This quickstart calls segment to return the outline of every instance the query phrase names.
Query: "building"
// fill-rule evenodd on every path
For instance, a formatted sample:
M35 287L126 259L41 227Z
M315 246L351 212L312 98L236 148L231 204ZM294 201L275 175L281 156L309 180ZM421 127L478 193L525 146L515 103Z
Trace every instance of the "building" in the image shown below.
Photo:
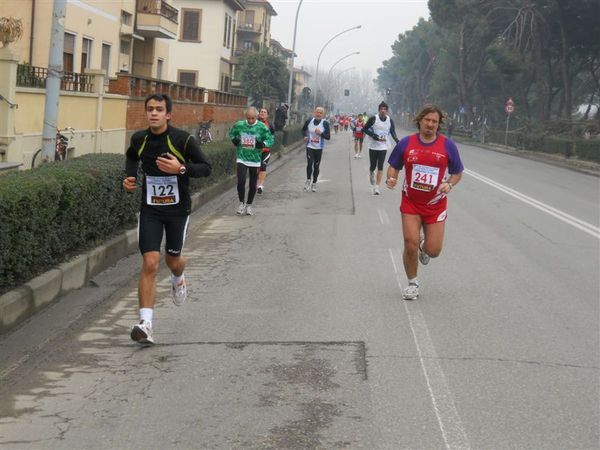
M239 11L236 20L237 24L233 63L233 76L232 87L234 91L241 92L241 86L239 70L242 59L247 54L269 49L271 45L270 28L271 30L271 17L278 15L275 10L267 0L245 0L246 7L244 11Z
M176 39L168 42L170 62L167 79L181 83L229 92L233 73L233 64L232 59L234 51L235 39L236 15L245 9L242 0L174 0L173 5L180 10L179 27Z
M66 7L64 30L63 66L64 72L83 73L88 69L103 70L109 77L118 72L134 73L137 75L160 78L168 60L168 46L164 43L164 39L176 39L178 26L178 11L166 0L119 0L107 2L92 0L68 0ZM23 22L24 35L13 47L20 61L36 67L47 67L49 55L53 2L38 0L3 0L2 11L3 16L20 18Z
M292 50L283 47L281 43L275 39L271 38L270 43L270 51L273 55L278 56L285 61L287 67L291 66L292 57L293 53ZM296 56L298 55L293 55Z

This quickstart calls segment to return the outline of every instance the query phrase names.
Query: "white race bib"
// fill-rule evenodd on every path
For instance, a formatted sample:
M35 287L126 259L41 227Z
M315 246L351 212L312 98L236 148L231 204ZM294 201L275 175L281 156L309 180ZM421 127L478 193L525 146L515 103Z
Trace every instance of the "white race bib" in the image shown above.
M160 205L173 205L179 203L179 193L177 176L146 176L146 189L147 193L146 200L147 204L155 206Z
M241 146L244 148L250 149L254 149L256 144L256 136L249 134L242 134L241 137Z
M412 177L410 185L412 189L428 192L432 191L436 187L439 175L439 168L423 165L415 164L412 169Z

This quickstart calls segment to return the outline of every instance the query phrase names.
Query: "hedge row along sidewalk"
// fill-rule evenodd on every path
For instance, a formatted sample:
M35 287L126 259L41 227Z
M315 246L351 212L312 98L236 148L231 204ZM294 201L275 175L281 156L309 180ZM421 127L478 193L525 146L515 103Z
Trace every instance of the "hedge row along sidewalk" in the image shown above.
M0 177L0 333L5 332L32 315L62 294L85 285L92 277L126 256L137 251L137 229L131 229L136 223L140 199L138 194L127 194L122 188L124 156L112 154L85 155L65 163L51 163L34 170L10 173ZM214 168L210 177L191 180L192 206L194 210L234 185L235 150L229 142L216 142L202 147ZM302 135L294 126L278 135L278 143L273 150L274 159L296 148Z

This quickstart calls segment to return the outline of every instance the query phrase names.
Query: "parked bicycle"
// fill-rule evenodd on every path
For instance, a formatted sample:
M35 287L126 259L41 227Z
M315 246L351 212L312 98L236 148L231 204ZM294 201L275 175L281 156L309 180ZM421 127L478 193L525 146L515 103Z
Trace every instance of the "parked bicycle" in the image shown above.
M55 149L54 157L54 161L65 161L68 157L75 149L75 147L69 147L69 143L73 138L75 129L71 127L68 127L62 130L57 129ZM42 160L41 155L42 150L40 147L34 154L32 159L31 168L37 167L43 162L48 162ZM62 133L63 132L69 132L69 137Z
M199 122L199 127L197 133L197 137L199 144L206 144L212 142L212 136L210 132L211 125L213 120L210 120L206 122Z

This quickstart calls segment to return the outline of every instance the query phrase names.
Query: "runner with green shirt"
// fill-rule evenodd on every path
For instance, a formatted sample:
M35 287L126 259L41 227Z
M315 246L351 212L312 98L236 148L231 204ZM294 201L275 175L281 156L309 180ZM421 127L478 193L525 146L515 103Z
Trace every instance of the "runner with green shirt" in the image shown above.
M237 148L236 158L237 168L237 187L240 204L236 212L239 215L253 215L252 204L256 193L258 174L261 164L262 149L266 147L271 148L275 139L265 124L257 120L258 112L255 107L251 107L246 110L245 114L246 120L240 120L231 128L229 136L232 142ZM247 200L245 198L245 189L247 172L249 175L249 186Z

